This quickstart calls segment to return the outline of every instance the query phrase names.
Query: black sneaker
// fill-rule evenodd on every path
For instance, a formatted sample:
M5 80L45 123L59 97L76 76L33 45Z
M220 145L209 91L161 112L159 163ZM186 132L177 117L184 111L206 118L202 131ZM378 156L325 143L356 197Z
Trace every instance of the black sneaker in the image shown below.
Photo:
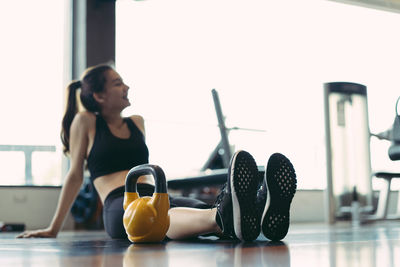
M232 199L230 185L230 183L228 180L220 190L220 193L217 198L214 205L217 208L216 221L218 225L222 231L222 238L228 238L237 239L237 238L234 232L233 220L232 203ZM228 179L229 180L229 176Z
M224 234L245 241L251 241L257 238L260 233L260 227L261 217L256 205L258 185L259 185L258 170L256 163L252 156L248 152L242 151L238 151L233 155L228 172L227 182L216 202L217 212L217 222Z
M275 153L270 157L265 174L263 184L259 193L259 197L263 197L267 199L262 216L262 223L261 225L262 231L265 237L273 241L278 241L284 238L288 232L290 219L289 214L290 206L296 190L297 182L294 168L290 161L283 154Z

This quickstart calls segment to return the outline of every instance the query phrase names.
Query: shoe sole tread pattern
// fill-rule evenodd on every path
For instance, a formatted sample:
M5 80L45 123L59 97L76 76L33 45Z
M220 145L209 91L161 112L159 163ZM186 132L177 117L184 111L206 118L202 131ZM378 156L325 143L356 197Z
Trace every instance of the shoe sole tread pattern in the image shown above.
M270 157L267 167L266 175L267 183L269 203L264 212L262 220L262 230L265 237L273 241L278 241L284 238L288 232L290 220L290 215L289 211L292 200L296 191L297 183L295 170L291 162L283 154L276 153Z
M241 241L251 241L257 238L260 233L260 226L261 218L255 204L258 186L259 185L258 170L256 163L252 156L248 153L244 151L239 151L233 158L231 173L231 184L235 234Z

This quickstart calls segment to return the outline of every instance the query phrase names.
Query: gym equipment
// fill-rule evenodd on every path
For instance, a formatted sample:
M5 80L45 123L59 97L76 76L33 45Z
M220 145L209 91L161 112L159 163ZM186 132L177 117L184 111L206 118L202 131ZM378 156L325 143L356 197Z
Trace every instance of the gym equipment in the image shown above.
M207 161L201 169L203 171L209 169L221 169L228 168L229 164L232 154L232 152L228 137L228 131L231 129L226 128L225 123L225 119L223 115L218 92L214 89L210 92L212 93L214 105L218 121L218 125L220 132L221 140L215 148L209 157Z
M362 220L362 213L370 213L373 209L372 204L373 196L371 176L370 145L370 133L369 129L366 86L356 83L340 82L324 83L325 128L326 138L327 182L327 219L329 223L334 223L338 218L346 219L351 216Z
M170 225L170 219L168 213L169 207L169 195L168 197L165 175L162 169L156 165L144 164L135 167L130 170L126 176L124 200L123 206L124 210L123 223L127 234L130 241L135 242L161 242L165 237ZM137 192L137 179L141 176L150 174L152 175L155 181L155 191L152 197L142 197L140 198Z
M220 131L220 140L201 169L201 171L212 170L224 169L228 168L231 158L233 154L232 148L229 141L228 135L230 130L242 130L256 132L265 132L265 130L258 129L254 129L235 127L227 128L225 124L225 117L222 111L219 95L216 89L211 90L216 114L218 122L218 127Z
M400 197L398 197L397 204L397 209L395 214L389 214L389 198L391 190L391 183L394 178L399 179L400 177L400 173L379 171L373 174L374 177L379 178L383 180L385 184L384 188L380 191L378 205L376 213L372 216L367 219L372 220L387 220L392 219L396 220L400 219ZM388 156L392 161L396 161L400 160L400 116L398 111L399 97L396 102L396 115L389 135L387 139L392 142L388 150ZM373 135L381 139L383 138L378 135Z
M25 230L25 224L23 223L9 223L1 222L0 220L0 232L20 232Z

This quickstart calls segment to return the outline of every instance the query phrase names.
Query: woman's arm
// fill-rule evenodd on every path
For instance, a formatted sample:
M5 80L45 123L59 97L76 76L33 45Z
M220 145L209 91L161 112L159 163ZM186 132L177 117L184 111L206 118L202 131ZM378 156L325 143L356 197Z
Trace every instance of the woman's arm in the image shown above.
M51 222L48 228L34 231L27 231L17 236L18 238L27 237L56 237L61 228L66 217L80 189L83 179L84 162L88 145L88 132L91 122L90 117L81 113L76 115L71 125L70 142L70 149L71 167L65 178L65 181L62 188L55 213Z

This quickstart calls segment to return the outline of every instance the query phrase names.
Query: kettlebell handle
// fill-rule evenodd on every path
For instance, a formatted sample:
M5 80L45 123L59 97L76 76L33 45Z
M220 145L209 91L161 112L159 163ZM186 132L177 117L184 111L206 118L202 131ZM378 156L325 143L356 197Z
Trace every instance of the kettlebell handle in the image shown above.
M155 181L155 189L154 193L167 193L167 187L165 175L163 171L159 166L150 164L144 164L135 167L131 169L128 173L126 177L125 186L125 192L130 192L134 193L137 192L137 181L140 176L147 175L151 174L153 177Z

